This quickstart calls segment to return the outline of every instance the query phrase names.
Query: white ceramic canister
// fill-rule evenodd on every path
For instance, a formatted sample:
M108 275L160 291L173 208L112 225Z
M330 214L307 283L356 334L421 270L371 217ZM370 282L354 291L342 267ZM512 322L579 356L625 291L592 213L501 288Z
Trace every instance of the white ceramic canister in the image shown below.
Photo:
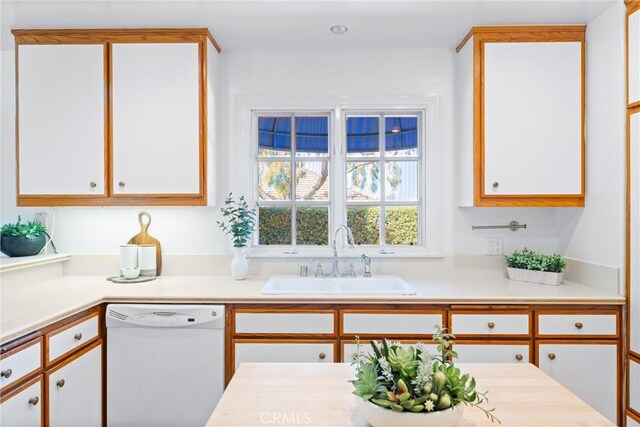
M150 244L144 244L138 246L138 265L140 268L140 277L154 277L157 275L156 254L156 245Z
M130 244L120 245L119 259L120 263L120 272L124 269L130 269L138 267L138 245Z

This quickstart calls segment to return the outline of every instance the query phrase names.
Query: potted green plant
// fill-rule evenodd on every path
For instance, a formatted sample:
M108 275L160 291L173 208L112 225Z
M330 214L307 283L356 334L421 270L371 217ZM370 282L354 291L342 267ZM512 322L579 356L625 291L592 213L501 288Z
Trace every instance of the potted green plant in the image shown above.
M249 260L248 255L245 251L256 224L256 207L250 207L242 195L236 202L231 192L221 208L223 220L216 222L219 226L227 235L231 235L234 249L234 257L231 264L231 275L234 280L244 280L247 276Z
M511 254L506 256L507 268L509 279L550 285L560 285L562 282L563 271L566 267L566 261L561 255L556 253L550 254L540 254L525 248L521 251L515 251Z
M12 257L30 256L37 255L47 243L47 236L45 227L38 223L32 222L22 223L19 215L17 222L4 224L1 229L0 246L0 251L6 255Z
M464 374L455 366L456 352L451 349L453 343L454 335L446 333L440 325L436 325L433 339L437 344L438 354L431 354L420 344L413 346L403 346L399 343L391 343L384 339L381 344L371 341L372 352L365 354L361 352L359 343L353 362L356 366L356 379L352 381L355 391L357 409L367 422L374 427L387 426L455 426L459 424L465 406L472 406L481 409L491 421L499 421L493 413L495 409L487 409L482 405L488 401L487 392L482 393L476 390L476 380L468 374Z

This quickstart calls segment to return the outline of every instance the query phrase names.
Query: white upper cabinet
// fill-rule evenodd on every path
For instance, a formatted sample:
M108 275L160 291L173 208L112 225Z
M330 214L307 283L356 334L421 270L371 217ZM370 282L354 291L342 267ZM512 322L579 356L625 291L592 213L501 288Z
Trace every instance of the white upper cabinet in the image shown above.
M219 47L206 28L177 29L12 30L18 51L18 62L16 67L18 112L18 206L72 206L203 205L216 203L216 144L220 133L218 104L223 91L220 76Z
M115 43L112 47L113 145L113 182L114 194L138 195L151 194L196 194L200 193L201 155L199 64L199 43Z
M104 44L88 45L18 45L18 93L18 162L19 195L92 195L97 196L105 194L105 125Z
M629 307L628 311L629 321L629 338L628 349L640 355L640 238L640 196L640 111L636 108L628 114L629 121L628 125L629 139L629 162L630 166L629 175L630 180L629 185L629 226L628 235L630 248L629 267Z
M581 42L553 43L531 43L486 43L484 49L484 83L484 148L485 162L484 193L490 195L535 195L580 194L582 189L581 170L582 166L581 141L582 124L581 101Z
M632 13L628 17L628 103L633 104L640 101L640 9Z
M557 27L477 27L472 30L472 36L459 49L457 81L458 98L459 202L459 206L584 206L584 26L564 26Z

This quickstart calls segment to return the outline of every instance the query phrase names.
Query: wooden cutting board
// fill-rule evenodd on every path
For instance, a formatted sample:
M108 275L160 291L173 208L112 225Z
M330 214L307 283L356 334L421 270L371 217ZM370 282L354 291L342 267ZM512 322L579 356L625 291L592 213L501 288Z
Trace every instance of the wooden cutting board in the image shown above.
M148 233L148 229L151 222L151 217L147 212L143 211L138 214L138 219L141 229L140 233L137 234L131 238L128 242L128 244L135 244L139 245L148 244L152 244L156 246L156 262L157 276L161 275L162 261L161 246L159 241L153 237ZM142 221L146 216L146 222Z

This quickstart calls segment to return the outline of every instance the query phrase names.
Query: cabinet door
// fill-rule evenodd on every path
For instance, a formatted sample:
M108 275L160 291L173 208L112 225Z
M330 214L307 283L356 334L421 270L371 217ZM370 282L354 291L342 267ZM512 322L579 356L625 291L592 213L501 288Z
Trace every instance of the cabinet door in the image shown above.
M640 101L640 10L638 10L628 16L628 102L631 104Z
M458 362L463 363L529 363L530 347L527 342L520 344L472 344L458 343L453 346L454 351L458 352Z
M101 361L101 345L98 345L67 364L47 374L48 378L49 420L51 426L101 426L101 418L102 386Z
M640 413L640 363L636 362L632 360L629 360L629 369L628 373L629 379L629 407L639 413Z
M104 45L18 45L18 149L19 195L105 195L105 120Z
M582 138L583 134L582 93L583 84L582 61L582 44L578 42L544 42L492 43L484 44L484 166L485 176L483 186L485 195L580 195L582 191Z
M42 413L43 409L42 396L42 378L38 377L37 379L30 382L26 387L14 394L9 394L7 398L3 396L0 400L0 425L4 426L23 427L42 426Z
M180 43L120 44L114 43L112 49L113 145L113 183L114 195L177 194L199 194L202 163L199 70L199 45L195 43Z
M628 116L629 121L628 125L629 137L630 186L629 191L630 227L629 231L630 247L630 267L629 290L630 294L629 303L629 332L630 340L628 349L640 355L640 110L637 109Z
M235 368L237 369L241 363L330 363L334 361L334 354L335 342L293 342L275 343L266 341L264 342L240 342L236 341L234 348L235 354Z
M351 363L358 349L358 345L354 342L343 342L342 343L341 362L346 363ZM374 353L369 341L363 340L360 344L360 352L366 355ZM431 354L437 354L437 344L427 344L421 343L422 347ZM405 340L401 342L403 348L410 346L414 346L418 345L418 341L411 341ZM391 338L390 341L396 341L395 339ZM379 340L377 344L381 344Z
M614 423L616 422L618 396L617 395L617 344L579 344L547 343L538 345L538 356L539 368L579 397Z

